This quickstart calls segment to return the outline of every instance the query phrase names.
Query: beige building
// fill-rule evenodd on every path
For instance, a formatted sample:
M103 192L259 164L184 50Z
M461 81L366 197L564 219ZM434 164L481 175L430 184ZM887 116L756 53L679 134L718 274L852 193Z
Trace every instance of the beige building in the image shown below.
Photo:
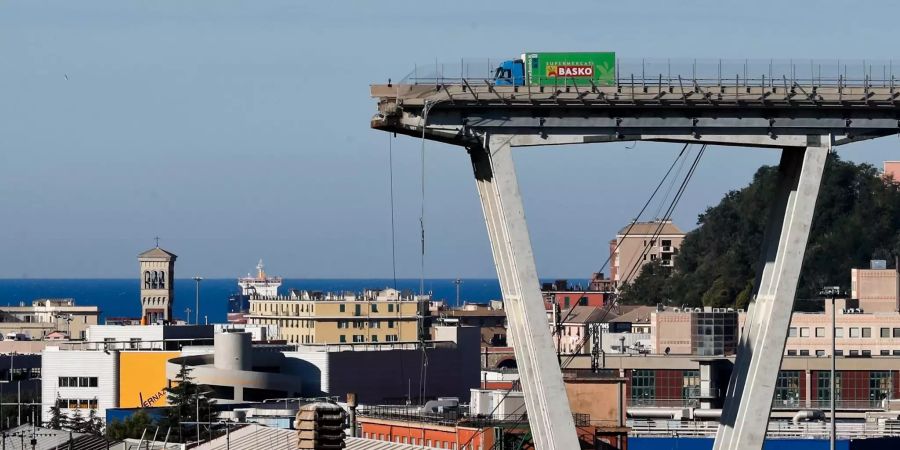
M22 334L29 339L42 339L54 331L59 331L72 339L84 339L86 330L91 326L98 324L99 308L95 306L76 306L74 299L67 298L63 299L42 299L34 300L31 306L0 307L0 331L5 336L10 333Z
M868 313L885 312L898 312L898 292L900 292L900 278L897 271L892 269L851 269L851 298L859 300L859 308Z
M174 302L174 267L177 256L174 254L160 248L157 243L156 247L142 253L138 256L140 268L141 289L140 294L142 309L142 321L146 324L168 323L173 321L172 307Z
M611 279L618 287L628 283L637 276L644 265L655 260L660 260L663 266L673 266L675 253L684 239L685 233L669 220L665 221L637 222L625 227L618 232L615 239L610 241L611 269L610 275Z
M650 320L652 351L658 354L713 356L735 354L744 314L733 309L704 307L705 308L667 308L652 312Z
M352 293L328 293L292 290L290 296L266 297L251 297L248 324L277 325L280 333L276 338L295 344L378 343L388 342L415 341L419 339L419 320L427 312L428 298L414 295L404 295L392 288L379 291L368 290L359 295Z

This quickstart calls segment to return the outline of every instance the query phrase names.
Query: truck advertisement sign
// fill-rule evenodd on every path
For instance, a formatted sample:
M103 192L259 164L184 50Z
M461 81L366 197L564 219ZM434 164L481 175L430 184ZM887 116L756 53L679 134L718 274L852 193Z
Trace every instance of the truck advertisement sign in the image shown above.
M564 86L568 85L587 86L593 84L599 86L614 86L616 81L615 64L616 58L614 52L584 52L582 53L527 53L525 64L529 84L541 86Z

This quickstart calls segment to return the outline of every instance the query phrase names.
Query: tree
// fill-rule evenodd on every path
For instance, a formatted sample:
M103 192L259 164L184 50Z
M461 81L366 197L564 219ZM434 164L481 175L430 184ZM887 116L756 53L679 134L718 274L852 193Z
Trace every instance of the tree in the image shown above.
M757 171L751 183L742 189L727 193L717 205L708 209L698 217L698 227L686 235L676 258L674 271L659 271L648 264L631 284L622 288L623 303L667 303L687 306L746 307L751 300L756 273L761 269L759 255L778 176L777 167L765 166ZM869 259L888 259L889 267L893 267L893 258L900 253L900 188L890 180L881 177L878 170L869 165L842 161L836 154L830 154L825 168L796 295L798 299L814 298L823 285L836 285L849 290L849 268L867 267Z
M173 381L172 386L167 389L169 408L163 424L178 431L178 439L182 442L189 440L196 435L197 424L182 425L182 422L214 422L218 420L218 412L214 410L215 401L208 397L208 392L203 386L195 384L190 374L191 369L182 363L178 374ZM211 435L211 426L204 427L200 426L201 439L208 439Z
M107 437L111 440L115 440L120 441L126 439L140 439L144 430L154 426L154 420L143 410L139 410L127 418L123 421L114 420L107 425L106 431Z
M62 400L57 393L57 398L53 405L49 409L50 416L46 426L49 428L59 430L68 426L68 421L66 416L62 412Z
M102 419L98 416L95 408L91 408L85 421L85 424L83 432L95 435L101 435L102 433L103 423Z
M78 432L79 433L84 432L86 422L83 416L80 408L76 407L73 412L68 421L68 429L74 432Z

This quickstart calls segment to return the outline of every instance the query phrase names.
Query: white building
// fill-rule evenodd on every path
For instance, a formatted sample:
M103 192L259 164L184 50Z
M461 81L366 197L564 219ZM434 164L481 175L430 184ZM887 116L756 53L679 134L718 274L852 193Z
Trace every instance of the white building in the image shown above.
M115 349L156 350L170 350L179 349L183 346L202 344L212 344L214 325L95 325L87 329L85 348L90 349L104 349L111 350Z
M105 417L106 409L118 407L119 373L118 364L119 360L117 352L111 352L84 350L61 350L60 347L51 346L46 348L42 354L42 394L41 421L46 422L49 418L49 410L58 397L62 402L62 412L70 415L77 407L85 417L91 409L95 409L99 417Z

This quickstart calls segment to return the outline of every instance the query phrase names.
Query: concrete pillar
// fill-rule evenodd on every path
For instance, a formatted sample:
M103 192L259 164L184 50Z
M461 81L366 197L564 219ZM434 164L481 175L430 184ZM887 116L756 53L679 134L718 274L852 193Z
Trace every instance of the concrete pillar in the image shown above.
M502 292L509 325L508 337L515 353L531 431L537 450L567 450L579 448L579 444L548 325L514 166L510 141L512 136L487 136L483 147L469 148L475 177Z
M806 148L783 148L779 169L779 181L763 242L761 260L763 269L757 279L754 299L749 306L745 326L739 342L738 352L713 450L761 450L765 438L773 395L784 349L795 294L826 158L832 144L831 136L809 136Z
M247 371L252 369L251 334L246 332L234 333L217 333L214 338L214 365L217 369Z

